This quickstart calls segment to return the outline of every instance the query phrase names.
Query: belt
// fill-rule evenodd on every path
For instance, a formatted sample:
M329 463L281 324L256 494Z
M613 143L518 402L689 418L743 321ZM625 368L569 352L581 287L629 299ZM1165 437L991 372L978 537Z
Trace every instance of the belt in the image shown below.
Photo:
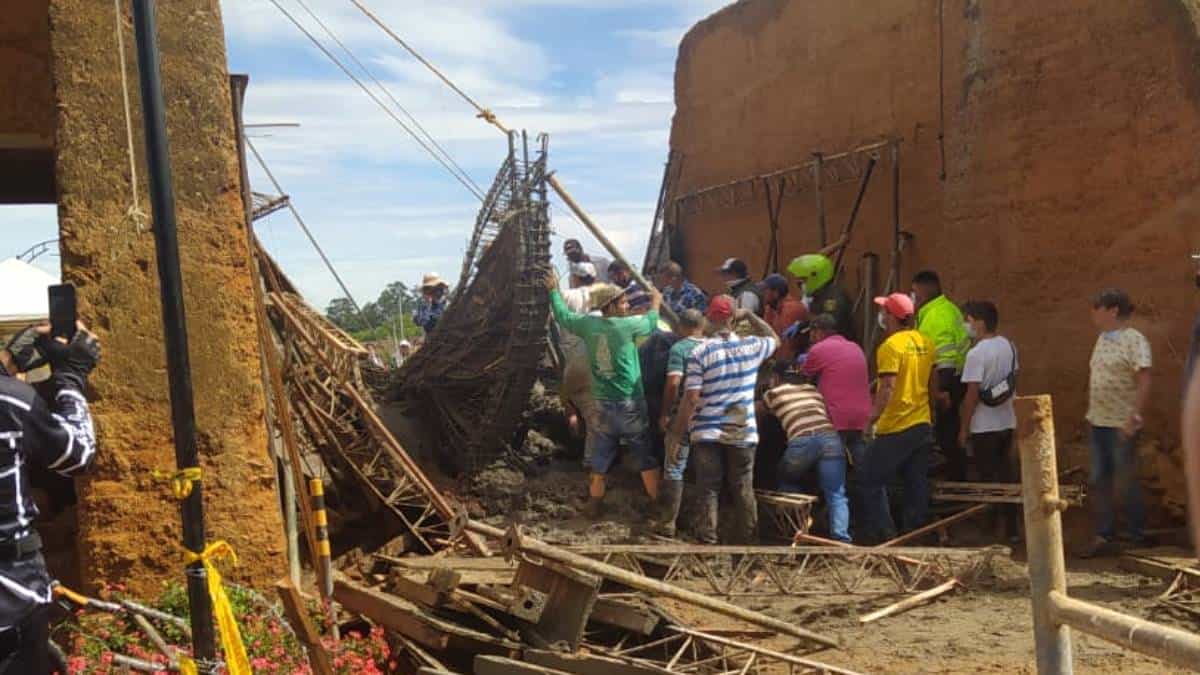
M0 542L0 561L10 562L22 559L32 554L40 551L42 547L42 540L37 532L32 532L28 535L19 539Z

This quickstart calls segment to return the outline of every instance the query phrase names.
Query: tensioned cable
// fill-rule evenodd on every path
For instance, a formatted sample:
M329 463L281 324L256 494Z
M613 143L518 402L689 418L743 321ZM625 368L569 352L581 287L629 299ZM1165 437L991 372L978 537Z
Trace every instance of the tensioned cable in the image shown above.
M497 118L495 114L489 109L485 108L467 94L436 67L413 48L389 27L373 12L358 0L350 0L359 10L401 46L469 104L477 110L478 116L494 126L507 135L510 131Z
M306 12L361 70L384 94L407 119L420 131L433 147L437 149L450 165L454 167L460 175L482 194L483 190L455 160L449 153L428 131L399 101L391 92L336 34L308 5L304 0L295 0L300 7Z
M356 311L371 330L376 327L365 314L328 257L289 198L286 202L288 208L332 275L335 279L348 300L352 303ZM287 194L267 165L264 159L248 137L243 137L246 145L251 151L260 166L278 194L283 195Z
M439 156L389 107L327 48L293 15L276 0L269 0L294 25L328 58L336 65L352 80L429 154L441 165L465 188L480 201L484 201L485 195L474 187L460 176Z

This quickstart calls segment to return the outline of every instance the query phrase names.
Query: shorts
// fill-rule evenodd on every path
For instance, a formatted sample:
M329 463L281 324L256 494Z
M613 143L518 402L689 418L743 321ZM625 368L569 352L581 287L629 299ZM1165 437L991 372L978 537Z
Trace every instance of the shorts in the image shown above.
M591 467L594 474L607 474L616 459L622 442L626 445L636 469L640 472L658 468L658 461L653 454L646 403L638 400L610 401L600 400L595 402L597 424L588 430L588 444L591 450Z

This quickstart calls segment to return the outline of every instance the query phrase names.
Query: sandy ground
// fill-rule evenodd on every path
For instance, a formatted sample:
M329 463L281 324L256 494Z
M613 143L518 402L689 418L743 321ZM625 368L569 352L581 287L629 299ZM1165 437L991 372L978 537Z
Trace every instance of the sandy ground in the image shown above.
M838 638L846 647L813 654L811 658L869 673L1035 673L1030 597L1022 544L1017 544L1013 556L995 560L991 575L980 579L968 590L961 590L906 613L861 626L857 617L896 601L900 596L843 596L819 598L762 597L737 600L743 605ZM613 478L604 519L594 522L579 515L586 475L573 461L555 460L528 470L528 477L513 469L494 469L477 476L472 483L476 509L493 515L483 519L500 527L516 520L541 539L562 544L647 542L640 532L645 501L636 474L620 470ZM1155 607L1155 597L1164 590L1164 581L1118 570L1115 557L1085 561L1071 556L1068 560L1070 595L1136 616L1195 631L1200 629L1200 622L1168 614ZM1073 637L1076 670L1082 673L1158 673L1184 672L1078 632ZM695 626L729 625L727 620L665 601L669 610ZM963 545L991 543L980 533L979 524L969 522L951 532L955 542ZM1068 548L1072 550L1086 540L1086 515L1077 513L1068 518ZM787 640L772 640L762 644L784 650L791 646ZM1163 548L1162 555L1183 556L1182 548Z

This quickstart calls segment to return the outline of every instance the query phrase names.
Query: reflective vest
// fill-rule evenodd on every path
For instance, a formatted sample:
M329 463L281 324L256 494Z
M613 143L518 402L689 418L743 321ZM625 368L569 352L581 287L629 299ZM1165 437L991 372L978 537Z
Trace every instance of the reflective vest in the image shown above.
M970 348L970 341L965 329L962 313L956 305L942 294L922 305L917 314L917 330L931 339L935 346L935 369L953 368L957 374L961 372L965 363L966 355Z

